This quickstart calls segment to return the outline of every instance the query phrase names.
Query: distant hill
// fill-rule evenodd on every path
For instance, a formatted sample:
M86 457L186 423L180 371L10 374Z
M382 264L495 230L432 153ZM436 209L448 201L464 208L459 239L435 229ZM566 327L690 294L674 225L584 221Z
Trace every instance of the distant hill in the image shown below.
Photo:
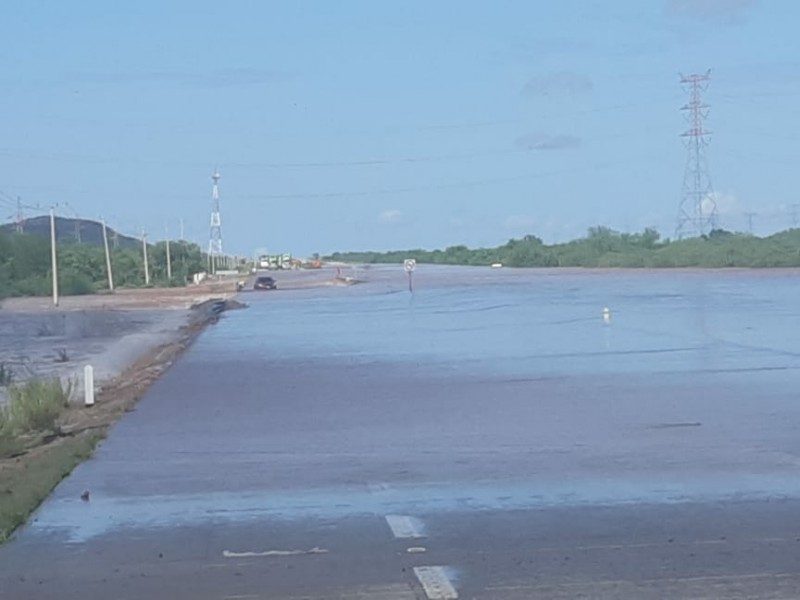
M77 242L99 246L103 245L102 224L91 220L56 217L56 237L58 242L64 243ZM38 216L24 220L24 232L30 234L50 237L50 223L49 216ZM109 227L107 233L110 245L120 248L138 247L141 241L118 233ZM16 224L5 224L0 226L0 230L8 232L16 231Z

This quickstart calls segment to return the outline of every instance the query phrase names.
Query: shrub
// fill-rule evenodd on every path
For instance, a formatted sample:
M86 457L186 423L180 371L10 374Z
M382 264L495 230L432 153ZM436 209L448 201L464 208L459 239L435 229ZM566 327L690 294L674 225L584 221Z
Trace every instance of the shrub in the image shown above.
M25 433L33 431L50 431L54 429L56 420L67 403L71 394L72 388L71 384L64 386L59 379L40 380L36 379L9 388L9 404L1 411L0 424L0 430L16 434Z
M92 294L96 291L93 281L85 275L78 273L65 273L62 277L60 283L61 291L63 295L83 295Z
M14 376L13 370L4 363L0 362L0 387L7 387L12 383Z

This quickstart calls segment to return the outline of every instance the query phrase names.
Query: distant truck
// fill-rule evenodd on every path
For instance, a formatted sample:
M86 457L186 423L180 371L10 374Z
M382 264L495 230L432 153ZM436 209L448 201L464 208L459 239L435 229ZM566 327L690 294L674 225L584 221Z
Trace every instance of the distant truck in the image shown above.
M287 253L286 254L274 255L263 255L258 258L258 269L275 270L286 270L295 268L295 261L293 261L291 254Z

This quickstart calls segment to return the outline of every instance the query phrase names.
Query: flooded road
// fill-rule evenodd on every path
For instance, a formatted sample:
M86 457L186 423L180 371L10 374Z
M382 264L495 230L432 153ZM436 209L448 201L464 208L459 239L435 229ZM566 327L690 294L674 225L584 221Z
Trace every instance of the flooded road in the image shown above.
M0 598L462 598L601 597L796 597L800 591L800 533L793 519L800 504L799 368L800 280L795 272L604 272L497 270L419 266L412 295L401 268L358 269L359 286L243 294L251 308L230 313L199 340L116 428L94 457L65 480L14 542L0 549ZM83 490L91 490L91 502L80 501Z

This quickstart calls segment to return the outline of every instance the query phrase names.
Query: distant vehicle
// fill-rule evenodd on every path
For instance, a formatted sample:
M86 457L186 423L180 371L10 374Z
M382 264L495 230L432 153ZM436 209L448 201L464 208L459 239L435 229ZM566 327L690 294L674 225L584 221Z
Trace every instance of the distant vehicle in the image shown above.
M273 290L277 289L277 283L272 277L264 276L256 279L254 286L254 290Z
M286 254L274 255L263 255L258 258L257 264L259 269L276 270L287 270L300 267L300 262L293 259L291 254L287 253Z

